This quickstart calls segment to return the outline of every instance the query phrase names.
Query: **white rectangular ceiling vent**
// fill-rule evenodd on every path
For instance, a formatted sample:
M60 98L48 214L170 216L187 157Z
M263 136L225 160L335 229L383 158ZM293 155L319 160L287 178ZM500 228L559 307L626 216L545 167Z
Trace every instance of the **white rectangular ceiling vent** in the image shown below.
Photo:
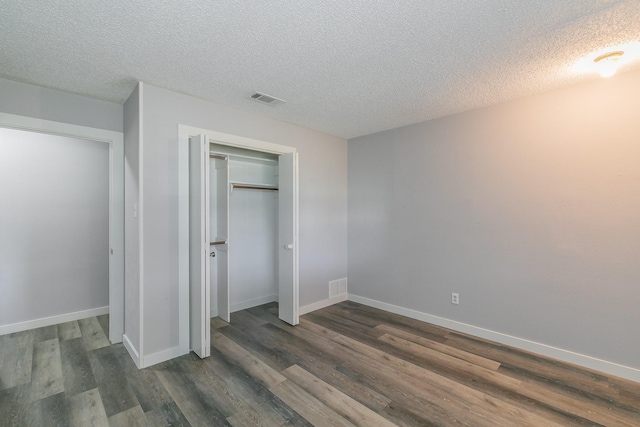
M258 102L266 104L272 106L276 106L281 104L286 103L286 101L282 99L274 97L273 96L262 93L257 92L250 96L252 97L250 98Z

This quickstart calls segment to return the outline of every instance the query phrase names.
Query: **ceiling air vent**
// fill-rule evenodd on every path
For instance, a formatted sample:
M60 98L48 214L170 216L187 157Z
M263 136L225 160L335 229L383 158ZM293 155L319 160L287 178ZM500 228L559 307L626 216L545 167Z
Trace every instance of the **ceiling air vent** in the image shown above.
M276 106L287 102L286 101L263 93L261 93L257 92L252 95L251 96L250 98L258 102L272 106Z

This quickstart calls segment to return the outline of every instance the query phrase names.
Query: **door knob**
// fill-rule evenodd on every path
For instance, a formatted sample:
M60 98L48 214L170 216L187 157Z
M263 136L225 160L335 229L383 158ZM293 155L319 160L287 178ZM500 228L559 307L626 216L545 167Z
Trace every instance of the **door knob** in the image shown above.
M215 257L215 252L211 252L210 255L210 257Z
M286 244L288 245L284 245L284 249L288 250L292 250L293 248L293 244Z

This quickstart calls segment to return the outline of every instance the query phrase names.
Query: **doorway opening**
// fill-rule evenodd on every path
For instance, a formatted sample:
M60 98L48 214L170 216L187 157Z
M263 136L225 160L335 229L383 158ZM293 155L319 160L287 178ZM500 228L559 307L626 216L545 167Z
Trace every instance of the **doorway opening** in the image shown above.
M105 224L95 243L106 247L96 249L98 254L103 250L108 260L108 268L102 263L95 266L101 279L108 273L108 284L109 340L113 343L121 342L124 325L124 236L123 133L0 113L0 128L23 134L27 140L49 150L58 143L70 153L74 152L73 147L89 149L84 155L95 157L108 177L97 178L94 183L84 182L70 171L63 171L62 177L68 181L48 183L62 187L58 198L66 200L67 207L83 201L73 199L78 194L85 194L84 199L91 199L92 189L103 194L96 195L95 208L100 210L107 206L107 213L100 211L95 215L108 216L108 229ZM85 245L87 252L93 253L92 239L85 236L70 236L72 240L50 236L54 241L42 247L40 251L24 259L32 273L43 267L48 254L66 250L70 257L65 268L78 268L77 274L81 274L83 269L87 280L94 280L95 272L90 267L77 262L73 254L77 252L78 246ZM75 291L61 287L59 297L62 302L55 315L3 326L0 329L15 328L29 329L92 316L94 307L87 310L78 310L65 303L64 298L71 299L69 294ZM48 226L36 217L48 214L40 202L34 209L24 206L26 216L35 218L22 224L25 232L30 233L46 230L57 232L55 223ZM37 188L37 181L45 182L48 176L38 176L44 169L35 169L23 174L25 188ZM55 162L55 156L38 151L33 160ZM91 207L85 206L85 210L79 213L78 221L91 220ZM84 303L79 295L75 295L79 305L92 304L93 292L87 292ZM108 152L108 162L102 156ZM73 191L78 190L77 194L64 194ZM57 261L58 266L66 264ZM89 226L87 233L93 232ZM84 174L92 171L85 169ZM61 245L70 245L66 249ZM77 159L78 164L84 159ZM76 229L82 228L78 223ZM40 209L44 212L33 212ZM73 224L66 224L73 228Z

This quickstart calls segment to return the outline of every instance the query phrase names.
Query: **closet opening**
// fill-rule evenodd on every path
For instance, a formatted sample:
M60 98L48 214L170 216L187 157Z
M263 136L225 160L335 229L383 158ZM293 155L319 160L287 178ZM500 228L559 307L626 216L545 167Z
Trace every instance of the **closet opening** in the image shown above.
M229 323L232 312L271 302L278 301L280 319L292 325L298 324L298 219L297 190L298 186L297 155L295 148L224 134L180 126L180 134L189 150L183 158L183 163L188 171L188 179L181 181L181 187L188 191L188 204L181 204L181 225L188 234L188 245L181 246L180 275L188 282L188 323L181 330L181 344L186 331L188 335L188 347L201 357L210 355L210 319L216 316ZM180 173L183 180L186 174Z
M271 154L210 143L210 236L212 240L210 250L211 317L220 317L228 323L233 312L278 300L278 155ZM218 304L218 289L225 286L228 281L228 301L224 300L225 294L221 291L221 300Z

